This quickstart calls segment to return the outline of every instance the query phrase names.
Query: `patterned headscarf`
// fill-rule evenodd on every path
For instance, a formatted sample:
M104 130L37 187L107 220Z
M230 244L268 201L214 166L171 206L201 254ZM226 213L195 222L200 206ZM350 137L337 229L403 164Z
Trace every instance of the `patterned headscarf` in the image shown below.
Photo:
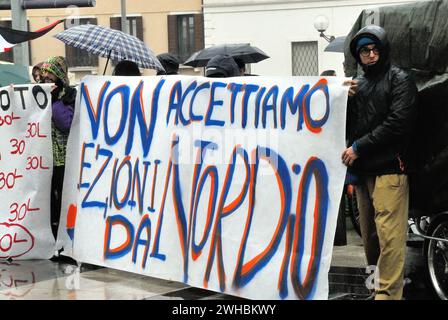
M61 80L64 85L64 87L69 85L69 81L67 71L67 64L65 58L61 56L54 56L49 58L44 62L43 63L41 67L41 72L43 76L45 76L45 72L49 72L53 74L58 78Z

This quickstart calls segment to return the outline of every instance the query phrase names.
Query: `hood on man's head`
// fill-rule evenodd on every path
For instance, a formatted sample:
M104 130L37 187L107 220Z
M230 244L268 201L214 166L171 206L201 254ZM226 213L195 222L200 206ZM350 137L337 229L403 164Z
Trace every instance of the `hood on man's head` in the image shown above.
M386 32L382 27L374 25L369 25L359 30L353 38L350 43L350 51L352 55L355 59L363 68L365 72L371 72L375 73L381 70L390 63L390 47ZM359 55L359 49L363 48L361 47L373 43L374 43L379 50L380 54L378 62L373 66L366 66L362 65Z
M231 56L227 55L218 55L210 59L205 68L205 73L206 77L234 77L240 75L239 67L235 61Z
M366 35L358 39L356 46L356 51L358 55L360 50L360 49L365 46L373 44L378 44L378 42L376 38L370 37Z

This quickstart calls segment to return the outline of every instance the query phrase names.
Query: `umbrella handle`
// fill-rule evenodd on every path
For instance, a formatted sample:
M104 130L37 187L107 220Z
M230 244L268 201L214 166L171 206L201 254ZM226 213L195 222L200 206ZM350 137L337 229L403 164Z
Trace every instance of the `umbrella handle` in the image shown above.
M106 72L106 70L110 59L111 51L113 50L110 50L108 55L105 67L103 73L104 76Z

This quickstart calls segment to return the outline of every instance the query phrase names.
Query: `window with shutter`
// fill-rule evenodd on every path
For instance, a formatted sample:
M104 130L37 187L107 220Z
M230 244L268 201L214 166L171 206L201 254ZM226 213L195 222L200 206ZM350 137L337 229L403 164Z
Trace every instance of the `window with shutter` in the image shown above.
M187 15L168 15L168 44L169 52L173 54L178 55L182 62L184 61L195 52L204 48L204 37L203 14L189 14Z
M308 42L293 42L291 47L292 49L292 76L318 76L318 54L317 52L318 48L317 41L310 41Z
M129 34L134 36L143 41L143 20L141 16L131 16L126 18L129 32ZM122 30L121 25L121 17L111 17L110 20L110 27L113 29L118 30Z
M178 46L179 50L178 54L181 60L184 61L193 53L195 48L194 27L194 15L180 15L177 22L178 26Z
M127 17L127 21L129 34L134 36L143 41L143 20L141 16L134 16L130 17ZM121 17L111 17L110 20L110 28L116 30L122 30L121 23ZM120 61L116 61L112 60L112 65L114 66Z
M195 42L195 46L194 51L198 51L204 49L204 29L203 14L195 14L194 17L195 30L194 32Z
M175 54L177 55L179 50L178 47L178 41L177 20L177 16L175 15L168 15L168 47L169 51L171 54Z
M67 63L69 67L97 67L99 60L99 56L91 54L84 50L79 49L72 46L66 45L65 47L66 57ZM79 21L80 25L87 24L92 24L97 25L97 18L80 18Z

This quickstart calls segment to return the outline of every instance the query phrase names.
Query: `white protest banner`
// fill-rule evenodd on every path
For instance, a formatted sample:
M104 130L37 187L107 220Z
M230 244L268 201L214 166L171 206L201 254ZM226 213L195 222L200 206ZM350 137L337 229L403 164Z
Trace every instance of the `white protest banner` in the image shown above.
M55 242L50 225L50 192L53 163L51 129L51 85L17 85L0 88L0 134L1 138L0 149L0 259L12 258L16 260L33 259L48 259L54 254Z
M80 86L80 94L69 140L63 200L63 213L58 236L67 252L79 261L182 282L194 286L254 299L326 299L328 295L328 277L338 210L346 171L340 158L345 146L345 119L348 87L342 86L343 78L293 77L243 77L222 79L182 76L154 77L86 77Z

